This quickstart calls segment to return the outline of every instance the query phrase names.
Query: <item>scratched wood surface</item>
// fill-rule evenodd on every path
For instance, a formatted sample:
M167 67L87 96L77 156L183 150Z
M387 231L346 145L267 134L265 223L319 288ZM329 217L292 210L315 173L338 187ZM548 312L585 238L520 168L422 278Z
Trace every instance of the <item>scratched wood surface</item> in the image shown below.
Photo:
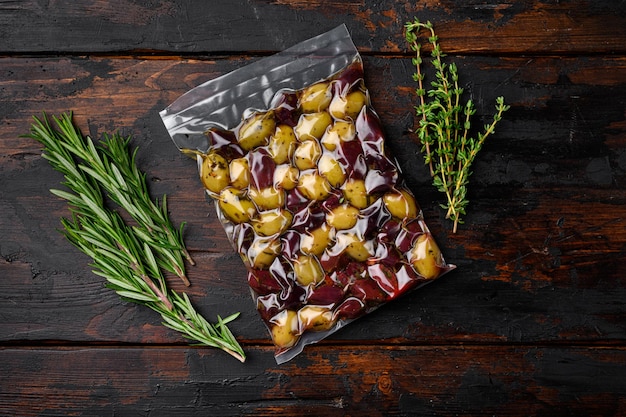
M626 415L626 5L611 1L493 1L360 2L271 1L108 1L0 2L0 342L0 415L164 415L490 415L601 416ZM316 345L285 365L275 365L271 344L251 301L240 259L232 252L210 204L203 197L193 161L178 155L157 113L191 87L341 24L345 22L365 60L366 82L384 125L389 147L397 158L448 261L459 268L438 281L389 304ZM205 317L242 312L232 327L250 357L244 365L215 350L190 347L177 334L164 328L152 311L121 301L90 270L89 261L59 234L59 218L68 214L65 204L48 193L63 180L42 158L39 144L19 136L28 132L32 115L71 111L84 131L93 135L114 130L133 135L141 168L147 172L153 195L167 194L174 222L187 222L185 238L198 264L189 269L192 286L186 289L172 279L172 287L188 293ZM456 235L438 207L441 197L431 185L414 138L412 67L401 33L402 24L414 16L433 21L449 58L458 64L462 83L478 105L477 124L489 120L496 96L503 95L512 108L481 153L470 182L470 213Z

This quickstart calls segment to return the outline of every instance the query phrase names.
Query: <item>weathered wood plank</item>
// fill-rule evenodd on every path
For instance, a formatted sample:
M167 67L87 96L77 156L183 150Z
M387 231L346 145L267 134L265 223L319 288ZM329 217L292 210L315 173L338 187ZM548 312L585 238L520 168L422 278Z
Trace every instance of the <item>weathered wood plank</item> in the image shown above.
M244 364L223 357L221 353L202 349L68 348L0 349L0 414L25 416L54 415L98 415L205 416L250 415L267 416L337 416L352 415L385 416L496 415L502 416L541 415L559 416L582 415L618 416L626 412L626 350L619 348L588 348L504 346L425 346L407 347L371 346L317 346L291 362L276 368L269 348L251 348L249 361Z
M625 336L624 280L626 267L623 261L626 244L624 181L626 177L626 71L623 57L578 59L461 57L458 61L463 81L479 105L479 118L488 118L496 95L504 95L512 106L498 132L483 150L470 183L470 213L460 233L452 236L437 207L441 198L430 185L427 173L416 155L418 149L410 132L414 122L411 110L413 99L408 59L366 58L367 82L388 134L388 145L397 156L449 260L460 268L442 281L396 302L335 336L339 339L385 338L401 341L478 341L623 340ZM155 195L167 193L175 222L187 221L187 240L200 265L190 270L193 296L208 317L237 310L245 313L235 326L245 340L267 338L255 315L243 279L243 267L231 251L211 208L204 200L193 162L177 154L158 117L158 111L186 90L203 81L241 66L249 60L171 61L97 58L2 58L0 87L13 100L0 110L3 125L0 134L0 180L2 279L0 311L4 318L2 340L43 340L50 339L174 343L180 339L158 326L158 316L125 304L102 288L101 282L90 274L87 262L57 231L59 217L67 214L64 204L47 192L63 180L40 157L39 144L18 136L27 132L33 114L74 110L78 122L88 132L119 130L135 135L140 166L147 171ZM242 280L232 281L232 271L239 271Z
M590 54L624 52L626 43L626 6L609 0L598 0L591 2L561 2L529 0L511 2L491 1L437 1L415 2L346 1L256 0L172 1L139 4L128 0L109 2L79 0L46 2L0 2L0 53L96 53L156 51L177 54L205 55L229 51L240 52L255 51L264 53L280 50L343 23L348 26L358 47L365 52L393 52L406 51L402 35L402 25L414 17L433 21L439 29L443 44L448 52L498 54Z

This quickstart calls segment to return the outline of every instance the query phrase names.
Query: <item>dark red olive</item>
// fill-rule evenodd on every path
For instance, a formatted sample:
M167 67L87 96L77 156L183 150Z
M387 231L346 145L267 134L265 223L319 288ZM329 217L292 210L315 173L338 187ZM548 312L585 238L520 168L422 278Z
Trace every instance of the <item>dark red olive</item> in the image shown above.
M292 220L291 228L296 231L300 232L304 232L317 229L319 227L325 222L326 214L321 204L312 204L295 213Z
M254 228L250 223L242 223L232 226L232 232L233 240L238 251L242 254L246 254L255 237Z
M306 296L306 289L296 284L293 280L288 287L284 288L279 295L279 300L283 309L287 309L294 310L299 308L304 303Z
M368 268L368 272L372 280L376 282L377 286L390 296L392 298L396 296L398 292L398 282L394 272L391 268L384 264L380 263L378 264L370 265Z
M361 211L361 216L365 221L365 226L359 229L363 236L369 236L373 234L379 235L387 222L391 219L391 215L384 209L384 202L380 199L377 200L369 206Z
M249 166L250 170L250 184L258 190L272 187L274 182L274 173L276 166L274 161L264 148L259 148L248 153Z
M431 281L427 279L418 274L410 265L404 263L396 272L396 276L398 284L398 288L400 292L402 292L410 288L416 288Z
M248 272L248 283L251 288L259 295L266 295L272 293L276 293L281 291L283 287L280 284L274 275L268 270L256 270Z
M354 281L349 290L352 295L360 299L367 304L371 305L383 302L389 297L378 285L377 282L369 278L362 278Z
M280 302L279 302L277 294L266 294L268 295L259 296L257 299L257 309L262 319L267 323L269 323L270 319L278 313L283 310Z
M276 101L275 114L278 123L287 125L293 127L297 125L299 117L297 110L298 104L298 95L294 92L282 92L279 97L275 98Z
M344 293L342 289L336 286L330 285L321 285L313 290L310 295L308 299L309 304L324 306L334 305L340 302L344 297Z
M367 111L362 111L357 118L355 122L356 133L362 144L364 154L367 156L374 155L380 155L384 154L384 137L380 120L369 108Z
M401 262L402 262L403 258L396 248L392 245L384 242L379 242L376 248L376 252L373 261L384 265L393 268Z
M331 273L338 269L343 270L348 262L350 258L346 255L342 254L333 254L326 251L319 257L320 264L326 273ZM335 279L332 280L335 282L340 282ZM345 285L340 283L341 286Z
M335 80L334 85L334 94L340 94L344 95L356 84L362 81L364 74L362 63L358 61L352 64L341 73L339 77Z
M365 266L359 262L349 262L344 267L337 271L334 277L334 281L340 286L344 288L350 286L358 279L363 279L367 278ZM345 259L348 259L347 255Z
M340 306L336 309L335 314L335 318L339 320L347 320L354 319L364 314L365 310L365 304L359 299L354 297L350 297L343 301Z
M302 194L296 187L294 189L287 191L286 202L285 204L287 209L294 213L298 212L306 208L310 201L307 197Z
M215 150L226 159L230 160L244 156L244 151L238 144L236 136L234 132L230 130L211 129L206 132L207 137L208 137L211 149Z
M282 252L284 256L288 259L293 260L297 258L297 256L300 252L300 248L301 234L293 230L287 230L281 237L282 248Z
M383 242L390 243L394 242L397 236L401 229L401 224L397 219L390 218L384 222L380 227L380 231L377 237L379 242ZM391 217L387 212L386 214Z
M351 140L353 141L342 142L340 147L337 148L338 156L338 161L345 167L349 177L352 178L363 179L365 176L367 171L367 167L360 142L356 140Z

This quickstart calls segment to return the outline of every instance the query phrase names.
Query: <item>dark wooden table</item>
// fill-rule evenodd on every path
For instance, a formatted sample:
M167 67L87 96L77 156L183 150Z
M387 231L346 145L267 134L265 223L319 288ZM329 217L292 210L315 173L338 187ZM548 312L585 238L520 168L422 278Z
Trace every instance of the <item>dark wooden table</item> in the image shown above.
M275 415L368 415L626 416L626 5L615 1L347 1L343 2L234 0L200 1L1 1L0 15L0 415L162 416ZM366 81L388 137L388 146L397 157L447 260L458 265L458 270L354 323L285 364L275 365L271 343L251 301L241 260L233 253L196 177L195 163L177 153L157 113L192 87L341 24L346 23L365 62ZM147 172L153 195L167 194L174 222L187 222L186 240L198 264L189 269L192 286L186 289L172 279L174 289L187 291L198 309L209 319L239 311L242 316L231 325L249 357L243 365L217 349L189 347L178 334L161 326L158 315L149 310L123 301L90 271L89 260L59 234L59 218L68 214L66 204L48 192L63 180L42 157L39 143L19 137L28 132L33 115L71 111L84 132L95 135L116 130L133 135L140 168ZM458 64L462 83L477 104L479 124L489 119L496 96L503 95L511 107L495 136L484 146L471 178L469 214L456 235L438 207L442 197L432 186L413 134L415 97L410 57L402 35L402 25L415 16L434 23L445 52Z

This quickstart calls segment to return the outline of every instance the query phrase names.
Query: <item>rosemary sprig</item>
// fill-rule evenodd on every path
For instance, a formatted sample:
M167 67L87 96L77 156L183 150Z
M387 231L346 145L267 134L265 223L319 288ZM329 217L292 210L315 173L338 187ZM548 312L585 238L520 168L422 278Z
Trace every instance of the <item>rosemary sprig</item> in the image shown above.
M164 325L179 332L186 338L197 341L202 345L219 348L241 361L245 361L245 353L226 324L238 318L239 312L222 319L219 315L217 324L211 324L196 311L185 293L181 295L169 289L162 271L162 263L157 260L154 247L149 242L161 239L150 231L147 236L137 232L137 228L127 225L119 213L108 208L105 202L100 177L97 181L92 174L93 170L86 169L77 162L76 154L70 151L71 147L66 137L67 132L80 132L74 125L70 131L67 122L71 123L71 115L65 115L60 119L54 118L60 130L53 129L46 116L41 120L35 117L29 137L38 141L44 145L43 157L57 170L65 175L64 184L70 191L56 189L50 190L53 194L68 201L72 219L62 218L64 233L68 240L91 258L94 273L105 278L108 286L125 299L148 307L160 314ZM101 159L105 159L104 150L89 143L94 153ZM157 246L174 250L170 243ZM118 140L112 135L107 141Z
M453 234L457 231L458 224L463 222L462 218L466 213L466 209L469 202L467 198L467 186L471 172L470 168L487 137L494 133L496 124L501 120L503 113L509 109L502 96L496 99L496 112L491 123L484 126L483 130L474 137L470 136L471 124L471 117L476 112L474 103L470 99L462 106L461 99L464 90L458 86L458 70L455 64L442 62L445 55L442 51L431 22L423 22L416 19L405 24L405 38L415 55L411 60L416 70L412 78L417 82L416 94L420 102L414 107L420 123L417 132L421 144L425 162L429 167L434 186L440 191L446 194L446 203L441 206L447 210L446 217L454 221ZM425 75L422 68L421 44L418 36L424 29L428 34L428 41L431 46L431 63L435 70L435 78L431 83L432 88L427 91L424 86Z
M110 135L105 134L102 141L96 145L90 137L84 137L72 121L70 114L65 114L55 119L61 133L57 137L61 145L82 162L78 166L98 182L107 192L110 198L121 207L134 219L138 226L134 226L135 233L148 243L155 252L160 266L180 277L186 286L190 285L185 273L183 256L193 265L193 260L186 249L182 237L183 223L179 230L175 229L168 216L166 197L153 201L149 194L144 173L140 172L135 162L137 148L131 153L129 149L130 137L123 138L117 133Z

